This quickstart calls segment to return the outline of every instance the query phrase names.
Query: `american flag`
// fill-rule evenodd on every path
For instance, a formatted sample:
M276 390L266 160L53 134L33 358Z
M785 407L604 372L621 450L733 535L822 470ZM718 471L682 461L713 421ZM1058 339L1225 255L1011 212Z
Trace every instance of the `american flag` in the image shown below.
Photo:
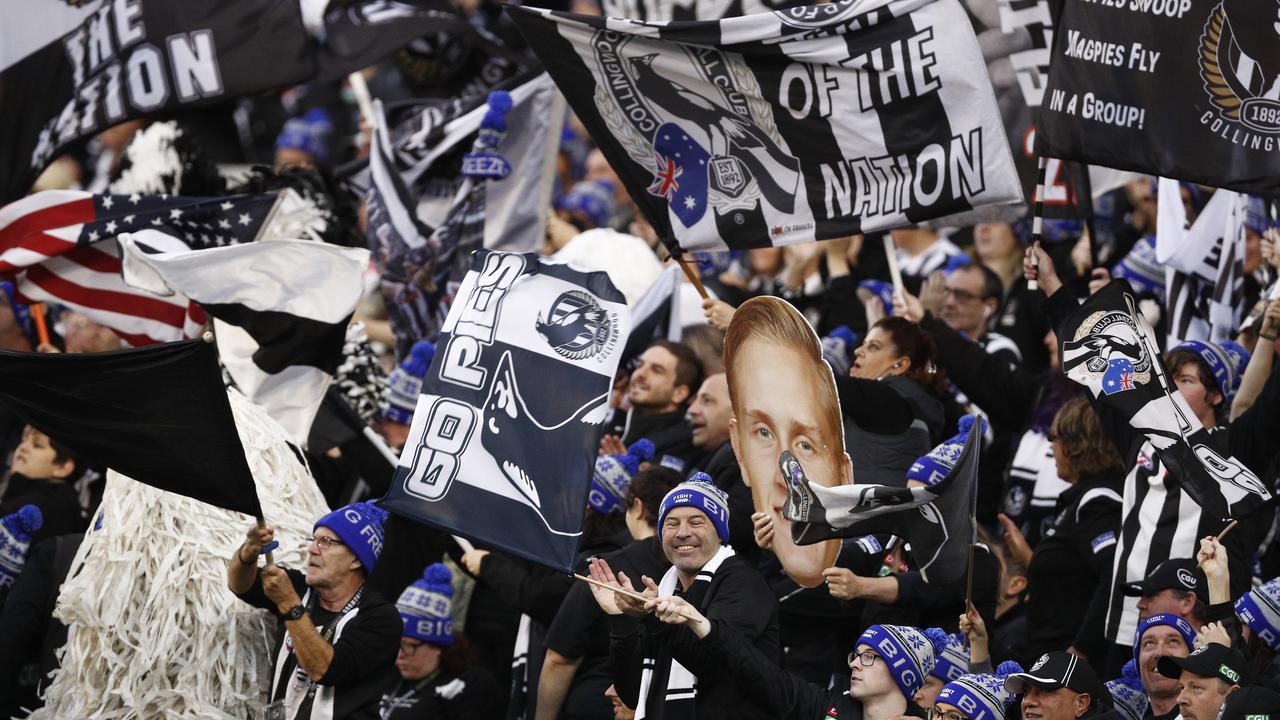
M201 308L179 295L164 297L127 286L121 277L120 251L115 239L120 233L149 229L162 230L196 250L254 241L270 217L278 198L274 193L215 197L92 194L80 191L52 190L33 194L0 209L0 278L15 278L19 302L58 302L115 331L128 344L136 346L195 337L207 319Z

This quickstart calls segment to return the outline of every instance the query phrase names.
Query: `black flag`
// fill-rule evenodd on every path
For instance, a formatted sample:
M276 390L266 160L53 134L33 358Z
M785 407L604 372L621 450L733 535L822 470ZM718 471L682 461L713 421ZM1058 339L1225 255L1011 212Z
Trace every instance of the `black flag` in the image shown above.
M54 439L139 482L219 507L261 517L260 504L222 381L214 346L198 339L105 353L49 354L0 351L0 398L28 423Z
M1246 0L1170 0L1166 2L1067 2L1059 19L1046 91L1039 109L1035 146L1037 154L1094 163L1254 194L1280 195L1280 47L1275 3Z
M1099 403L1115 410L1150 441L1162 462L1174 469L1186 493L1209 514L1222 518L1244 518L1261 508L1273 496L1250 470L1228 454L1221 434L1212 435L1204 428L1179 391L1172 387L1145 319L1136 309L1132 290L1125 280L1115 280L1093 295L1058 329L1062 370L1070 379L1086 387Z
M883 532L901 536L909 542L911 557L927 583L952 584L964 578L970 549L976 540L975 508L978 459L982 432L970 432L950 473L934 485L914 488L856 484L828 488L810 482L796 458L788 451L780 458L782 473L788 484L788 499L784 514L792 523L793 540L799 546L835 538L848 538Z
M437 27L454 27L458 17L443 2L437 10L418 4L380 0L344 4L321 18L304 18L297 0L222 0L218 2L182 2L178 0L119 0L104 4L76 29L2 71L0 83L0 203L24 196L37 174L69 145L126 120L183 108L218 103L234 97L305 82L319 76L332 77L358 69L397 49L396 44ZM327 45L314 39L323 34Z

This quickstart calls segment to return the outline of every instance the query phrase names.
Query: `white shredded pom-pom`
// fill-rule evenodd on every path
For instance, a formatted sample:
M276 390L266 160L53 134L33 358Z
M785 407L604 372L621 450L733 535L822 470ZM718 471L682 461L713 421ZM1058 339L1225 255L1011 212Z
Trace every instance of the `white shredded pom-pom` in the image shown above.
M270 652L276 623L269 613L240 602L226 586L226 563L243 541L252 518L147 486L112 471L108 475L101 506L102 529L87 533L61 590L55 615L69 626L68 641L60 651L61 668L46 691L46 705L31 718L253 718L264 704L273 661ZM229 399L265 516L281 544L274 556L281 567L305 567L305 540L317 519L329 511L316 483L288 446L288 434L262 410L231 389Z

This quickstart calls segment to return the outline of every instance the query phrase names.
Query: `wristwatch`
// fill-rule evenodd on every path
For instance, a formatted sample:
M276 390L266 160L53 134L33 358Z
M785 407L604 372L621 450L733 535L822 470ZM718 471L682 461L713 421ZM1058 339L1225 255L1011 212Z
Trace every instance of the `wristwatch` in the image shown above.
M285 613L281 616L287 621L298 620L306 613L306 608L301 604L297 604L293 606Z

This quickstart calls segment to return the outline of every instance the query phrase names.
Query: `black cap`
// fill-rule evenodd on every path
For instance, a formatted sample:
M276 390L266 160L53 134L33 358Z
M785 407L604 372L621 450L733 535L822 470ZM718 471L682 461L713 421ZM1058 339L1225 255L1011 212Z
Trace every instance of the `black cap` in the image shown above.
M1242 687L1226 697L1220 716L1220 720L1280 720L1280 695L1269 689L1258 686Z
M1052 651L1041 656L1029 671L1009 675L1005 681L1005 689L1016 694L1024 694L1030 685L1043 690L1053 691L1065 687L1080 693L1088 693L1091 697L1091 704L1099 702L1103 697L1102 691L1105 690L1093 670L1085 660L1077 656L1061 651Z
M1160 563L1143 581L1126 584L1123 590L1124 595L1133 597L1154 595L1165 589L1173 589L1195 593L1202 602L1209 604L1206 576L1193 559L1172 559Z
M1160 674L1171 679L1178 679L1183 670L1208 678L1219 678L1231 685L1242 685L1246 683L1247 664L1242 652L1217 643L1208 643L1185 657L1164 656L1158 660L1157 669Z

